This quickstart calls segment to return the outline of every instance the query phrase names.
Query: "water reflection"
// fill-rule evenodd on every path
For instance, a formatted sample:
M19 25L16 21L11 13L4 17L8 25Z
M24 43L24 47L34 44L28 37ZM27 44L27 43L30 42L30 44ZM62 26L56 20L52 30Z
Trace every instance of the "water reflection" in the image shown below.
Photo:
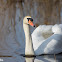
M28 62L34 62L34 57L29 57L31 58L25 57L25 61Z
M56 59L54 56L55 55L47 55L43 56L37 56L36 58L32 57L31 58L25 57L25 61L28 62L62 62L62 55L56 55Z

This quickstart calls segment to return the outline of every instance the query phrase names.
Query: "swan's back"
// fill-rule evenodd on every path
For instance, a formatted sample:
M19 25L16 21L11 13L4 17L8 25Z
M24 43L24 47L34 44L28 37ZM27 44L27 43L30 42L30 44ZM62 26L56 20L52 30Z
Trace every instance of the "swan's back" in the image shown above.
M53 31L52 33L52 25L41 25L39 26L33 31L32 36L33 39L38 39L39 37L39 40L44 40L45 39L52 35ZM41 38L42 39L40 39L40 38Z
M32 38L36 40L37 39L39 38L39 40L43 40L48 38L49 37L54 34L62 34L62 24L58 24L60 25L56 24L54 25L41 25L36 28L33 32L32 34Z
M34 45L35 51L41 43L43 43L44 40L52 35L52 33L53 33L51 29L52 29L52 25L41 25L39 26L33 31L32 36L32 40Z

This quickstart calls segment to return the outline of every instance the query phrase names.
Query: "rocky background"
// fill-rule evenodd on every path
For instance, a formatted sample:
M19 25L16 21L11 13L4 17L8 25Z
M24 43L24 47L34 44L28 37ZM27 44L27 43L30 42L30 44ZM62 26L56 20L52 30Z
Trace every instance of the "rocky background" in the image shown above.
M34 20L34 22L37 26L43 24L49 25L52 24L58 24L62 23L62 0L0 0L0 55L9 55L13 54L13 51L14 53L17 49L22 48L23 49L25 45L25 41L24 43L25 39L24 38L23 25L23 18L28 15L32 16L32 17ZM34 29L31 28L32 29L31 32L35 29L33 28Z

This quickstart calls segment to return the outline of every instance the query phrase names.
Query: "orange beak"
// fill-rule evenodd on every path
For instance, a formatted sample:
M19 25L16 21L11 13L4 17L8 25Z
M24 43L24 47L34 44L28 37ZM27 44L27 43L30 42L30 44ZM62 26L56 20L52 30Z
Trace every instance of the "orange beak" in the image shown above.
M29 20L28 22L32 27L36 27L35 26L31 20Z

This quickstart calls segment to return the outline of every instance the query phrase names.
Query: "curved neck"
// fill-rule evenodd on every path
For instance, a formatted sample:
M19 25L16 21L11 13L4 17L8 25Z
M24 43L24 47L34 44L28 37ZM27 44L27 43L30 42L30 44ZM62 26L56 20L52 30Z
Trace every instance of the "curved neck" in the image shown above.
M29 41L30 37L30 33L29 26L27 24L23 24L24 31L25 33L25 37L26 41Z
M25 48L25 54L28 55L34 55L33 45L32 44L32 40L30 34L29 25L27 24L23 24L23 26L25 34L26 43Z

